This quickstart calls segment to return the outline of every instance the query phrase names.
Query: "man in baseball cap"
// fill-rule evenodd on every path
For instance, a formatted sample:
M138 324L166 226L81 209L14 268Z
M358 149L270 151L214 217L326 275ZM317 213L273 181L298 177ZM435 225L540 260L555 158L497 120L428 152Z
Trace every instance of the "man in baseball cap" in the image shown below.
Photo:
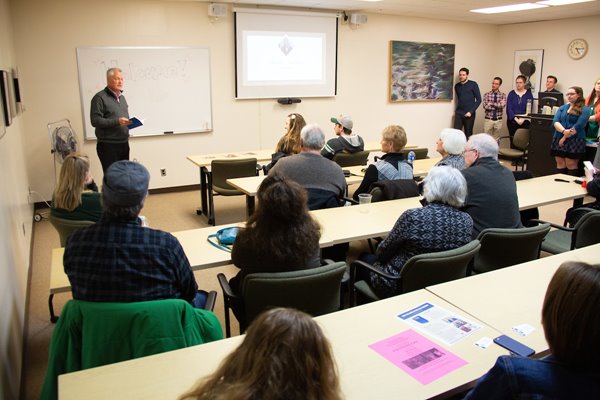
M321 151L321 155L329 159L333 159L334 155L340 152L355 153L364 150L364 141L360 136L352 133L353 127L353 122L350 116L342 116L338 117L333 117L329 120L334 124L334 131L336 134L336 138L330 139L325 145Z
M150 176L148 170L139 163L123 160L111 164L104 175L102 191L103 214L99 222L86 228L75 231L68 237L65 248L63 263L72 287L73 299L102 302L133 302L173 298L180 298L199 308L203 308L206 298L206 292L199 291L188 260L178 240L169 233L142 226L139 214L143 207L148 190Z

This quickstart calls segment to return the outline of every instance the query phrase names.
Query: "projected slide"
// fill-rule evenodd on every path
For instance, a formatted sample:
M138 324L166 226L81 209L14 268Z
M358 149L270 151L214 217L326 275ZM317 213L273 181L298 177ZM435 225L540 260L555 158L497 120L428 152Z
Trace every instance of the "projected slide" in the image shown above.
M336 95L337 85L336 75L337 71L337 15L329 12L325 13L299 11L239 8L234 10L235 19L236 77L235 98L246 99L292 97L327 97Z
M323 84L326 71L324 61L325 53L325 35L316 33L256 32L244 32L244 53L246 70L243 75L245 85L276 85L287 84L291 85L318 84Z

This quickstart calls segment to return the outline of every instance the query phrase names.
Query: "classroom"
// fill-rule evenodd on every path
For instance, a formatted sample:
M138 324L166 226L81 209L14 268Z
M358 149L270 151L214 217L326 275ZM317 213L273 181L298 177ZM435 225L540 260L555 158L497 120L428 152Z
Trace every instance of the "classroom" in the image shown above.
M31 250L35 243L33 232L33 204L50 199L54 186L47 123L68 117L78 135L83 151L90 155L94 177L101 181L102 168L95 154L95 141L84 141L76 53L78 47L109 46L177 46L204 47L210 50L213 131L209 132L134 138L131 142L131 158L143 163L151 173L150 190L198 184L198 170L186 160L186 155L272 148L280 136L285 116L292 112L302 113L308 121L318 123L331 135L329 117L346 113L353 117L356 131L368 141L377 141L382 128L392 123L401 125L406 129L410 143L433 150L440 129L451 126L454 102L418 102L392 103L388 101L389 57L389 40L455 43L455 71L464 66L470 69L470 78L478 83L482 92L488 91L493 77L504 77L503 92L512 89L514 52L518 50L544 49L542 74L558 76L558 89L564 92L571 85L581 86L586 96L600 73L598 66L600 39L597 34L600 11L597 3L588 15L552 20L499 25L486 23L448 20L433 9L429 18L368 12L368 22L352 30L348 25L339 25L338 38L337 92L335 97L301 99L303 103L286 106L279 105L274 99L238 100L234 98L234 33L232 13L215 21L208 16L206 2L154 0L93 1L63 0L0 0L0 69L18 68L24 111L15 118L0 141L0 179L3 189L0 195L0 261L0 312L3 318L0 340L1 355L0 380L5 399L18 398L22 370L23 338L26 327ZM566 47L574 38L584 38L590 47L587 56L579 60L569 58ZM483 112L477 116L474 132L482 132ZM161 177L160 170L166 168L166 176Z

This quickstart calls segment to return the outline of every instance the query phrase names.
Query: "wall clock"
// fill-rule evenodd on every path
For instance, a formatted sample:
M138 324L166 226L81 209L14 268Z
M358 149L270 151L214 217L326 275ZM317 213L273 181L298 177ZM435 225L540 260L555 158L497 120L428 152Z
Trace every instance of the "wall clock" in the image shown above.
M573 39L569 44L567 50L568 56L575 60L578 60L584 57L588 50L588 43L583 39Z

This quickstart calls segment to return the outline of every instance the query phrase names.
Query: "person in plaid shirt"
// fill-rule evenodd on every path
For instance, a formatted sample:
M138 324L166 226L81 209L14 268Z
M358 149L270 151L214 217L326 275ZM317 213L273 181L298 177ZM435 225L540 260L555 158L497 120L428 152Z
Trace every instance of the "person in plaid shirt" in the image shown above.
M63 260L64 268L72 287L73 298L86 301L109 302L132 302L174 298L179 298L187 301L198 308L203 308L207 293L198 291L198 287L188 260L178 240L170 233L145 227L139 217L148 190L149 173L143 165L130 161L117 161L110 166L104 176L102 191L103 213L100 221L89 227L75 231L67 240Z
M499 89L502 83L502 79L499 77L495 77L492 82L492 90L484 94L483 99L483 106L485 113L484 128L484 132L490 135L496 139L500 138L500 130L502 126L502 118L507 98L505 93L501 93Z

